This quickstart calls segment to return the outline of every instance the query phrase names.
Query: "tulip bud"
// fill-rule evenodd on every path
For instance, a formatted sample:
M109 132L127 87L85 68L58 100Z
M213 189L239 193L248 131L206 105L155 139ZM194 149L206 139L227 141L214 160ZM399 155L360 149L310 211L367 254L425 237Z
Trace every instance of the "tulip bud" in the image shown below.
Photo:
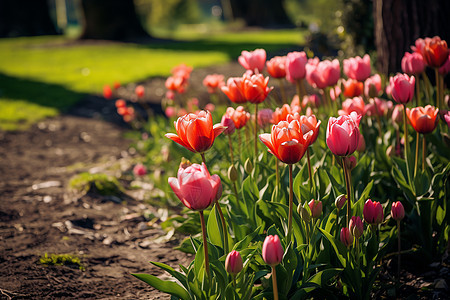
M363 222L359 216L353 216L350 221L349 224L349 229L351 234L357 239L363 234L364 230Z
M270 235L265 238L262 249L262 256L264 260L269 266L273 267L281 263L283 256L284 252L279 238L278 235Z
M230 252L226 258L225 263L225 267L228 273L232 274L233 275L237 275L243 268L243 263L242 258L239 252L238 252L234 250Z
M253 171L253 166L251 161L250 158L246 158L248 159L245 162L244 167L245 171L249 174Z
M236 169L234 165L231 165L228 170L228 178L233 182L237 180L238 178L238 174Z
M185 169L193 164L190 161L184 157L182 157L181 160L179 167L179 169L182 168L180 169Z
M319 218L322 213L322 202L318 200L314 200L314 199L310 201L308 205L309 205L311 212L313 218Z
M344 157L344 163L345 163L348 170L352 170L356 165L357 164L356 157L352 156L348 157ZM361 139L360 140L361 142Z
M305 223L309 223L311 220L311 215L309 211L301 205L299 205L297 209L297 211L301 217L302 219Z
M133 172L135 176L143 176L147 174L147 172L146 167L142 164L136 164L133 169Z
M393 219L397 221L401 221L404 217L405 215L405 211L403 206L401 202L399 201L392 203L391 211L391 215Z
M346 196L345 194L341 194L343 195L338 196L335 201L335 206L336 206L338 210L342 209L342 208L345 204L347 200Z
M376 225L380 224L383 220L384 218L383 209L381 205L381 203L368 199L365 203L363 210L363 214L365 222L372 225Z
M359 152L361 152L365 151L366 147L366 145L364 137L360 132L359 135L359 140L358 145L356 150Z
M353 243L353 237L349 230L349 228L345 227L341 229L340 235L340 239L343 244L347 247L350 247Z

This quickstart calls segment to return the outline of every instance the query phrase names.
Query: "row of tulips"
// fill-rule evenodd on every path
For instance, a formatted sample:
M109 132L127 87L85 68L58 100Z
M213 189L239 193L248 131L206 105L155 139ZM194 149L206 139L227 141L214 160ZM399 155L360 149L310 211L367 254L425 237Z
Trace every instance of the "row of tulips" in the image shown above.
M225 85L217 74L205 79L204 84L214 94L220 89L237 107L227 107L220 122L214 125L211 111L192 112L181 116L174 122L176 134L168 132L165 136L188 150L183 152L173 144L169 146L198 164L183 160L179 167L177 177L170 177L168 181L173 193L189 210L183 223L201 227L201 235L192 236L179 245L181 250L196 254L193 262L179 271L160 263L153 262L180 282L165 281L148 274L133 274L138 278L161 290L181 299L264 299L298 299L314 296L364 298L370 297L380 268L379 262L389 253L397 252L398 272L401 268L400 255L406 250L401 246L400 223L404 218L417 223L403 229L405 235L410 237L412 228L420 228L414 239L422 244L420 254L429 257L441 253L448 241L448 181L444 180L450 172L449 155L441 139L446 137L447 126L438 126L438 113L446 109L442 106L408 107L415 95L418 103L427 103L421 93L414 93L417 81L414 75L398 74L389 79L388 94L397 104L382 98L381 76L371 74L369 55L343 60L343 71L348 80L341 79L340 61L321 61L317 58L308 60L304 52L292 52L283 57L276 57L266 62L266 53L262 48L251 52L244 50L238 60L247 71L242 77L231 77ZM448 60L448 51L442 55L445 41L433 37L416 43L428 66L440 69ZM282 91L283 106L272 110L270 78L263 75L266 66L270 77L280 80L284 78L296 86L297 95L289 105L287 95ZM423 137L422 169L418 171L419 133L428 136L431 143L427 145ZM409 149L411 127L417 132L415 153ZM436 89L436 103L443 106L443 87L438 83ZM267 123L273 124L270 133L261 133ZM400 140L398 123L403 122L404 135ZM320 124L328 118L326 132L320 130ZM447 57L445 61L437 63L434 56ZM306 94L312 88L319 90L319 94ZM408 249L413 247L410 241L404 241ZM253 117L249 111L250 105L254 105ZM266 146L267 151L261 151L261 143ZM439 232L432 240L433 229ZM185 91L173 88L178 94ZM209 170L219 173L211 176ZM287 166L281 169L280 162ZM413 167L412 152L415 156Z

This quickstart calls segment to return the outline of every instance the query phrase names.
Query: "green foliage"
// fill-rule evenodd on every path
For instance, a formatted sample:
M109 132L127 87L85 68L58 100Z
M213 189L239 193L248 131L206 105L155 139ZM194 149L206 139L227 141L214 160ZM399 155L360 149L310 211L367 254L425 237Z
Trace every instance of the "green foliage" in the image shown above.
M45 253L44 256L40 257L39 262L41 264L51 266L62 266L62 265L71 267L75 267L81 270L81 271L85 271L85 267L82 265L81 260L80 258L69 254L51 254Z
M87 172L83 172L71 178L69 182L69 188L74 191L78 193L85 194L89 192L97 193L101 195L108 196L114 195L118 196L122 194L124 190L122 186L116 178L105 174L92 174Z

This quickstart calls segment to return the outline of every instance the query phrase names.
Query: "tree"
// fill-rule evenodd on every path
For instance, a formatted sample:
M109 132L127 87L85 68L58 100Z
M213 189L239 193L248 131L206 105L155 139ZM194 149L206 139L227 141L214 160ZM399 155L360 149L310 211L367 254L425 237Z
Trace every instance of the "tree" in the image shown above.
M17 0L0 0L0 37L34 36L41 35L53 35L58 33L50 17L48 2L47 0L35 0L31 1Z
M450 42L450 19L448 18L450 10L450 1L446 0L373 0L373 6L375 41L377 52L377 70L385 74L399 71L401 68L401 60L405 52L411 51L410 46L413 45L417 38L432 37L437 35L448 42Z
M231 14L233 19L243 19L246 23L247 26L260 26L264 27L271 26L291 26L293 25L284 8L284 0L275 0L277 1L269 0L228 0L231 8ZM223 8L227 7L225 4Z
M125 40L137 39L151 37L143 28L137 16L133 0L81 0L81 4L84 14L83 31L80 38L85 39Z

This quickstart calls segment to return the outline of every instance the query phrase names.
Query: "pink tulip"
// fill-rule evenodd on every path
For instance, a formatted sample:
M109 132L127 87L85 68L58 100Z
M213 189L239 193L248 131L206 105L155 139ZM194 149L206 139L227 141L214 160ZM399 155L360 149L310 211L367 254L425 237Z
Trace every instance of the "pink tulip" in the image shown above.
M256 69L260 74L264 69L266 61L266 51L263 49L257 49L253 51L242 51L241 54L238 59L239 62L244 68L253 72L255 72Z
M137 87L136 85L135 92L138 98L143 98L145 93L145 89L144 86L140 85L138 85Z
M298 80L301 79L305 78L306 74L306 70L307 58L306 54L303 50L302 52L291 52L287 54L286 65L286 79L293 83Z
M318 95L317 94L314 94L310 95L306 95L303 97L303 101L302 101L301 105L303 108L308 106L315 107L319 107L320 103L320 99ZM291 105L292 107L292 104Z
M283 256L284 252L279 238L278 235L270 235L265 238L262 249L262 256L264 260L269 266L273 267L281 263Z
M258 122L259 126L263 127L271 123L273 116L273 112L270 108L266 108L258 111Z
M381 223L382 222L384 218L383 209L380 203L381 202L376 202L369 199L364 203L363 213L364 219L366 223L373 225L377 225Z
M315 65L316 60L306 65L306 79L312 86L316 88L323 89L329 86L335 86L340 77L340 68L339 61L336 59L332 61L326 60L322 61Z
M365 105L365 114L369 116L377 116L377 115L381 117L388 113L389 107L387 102L376 97L377 98L371 98L369 104ZM392 102L388 102L391 103L392 105Z
M221 121L221 125L227 128L222 132L226 135L230 135L233 134L236 128L235 127L234 121L226 114L222 117Z
M312 219L313 218L319 218L322 213L322 202L318 200L314 200L313 198L308 204L310 208L311 212Z
M444 116L444 118L450 130L450 111L448 111Z
M225 268L229 274L236 275L243 269L243 263L242 258L239 252L234 250L227 255L225 262Z
M208 93L214 93L223 86L224 86L224 76L219 74L209 74L204 78L203 83L204 86L207 87Z
M330 90L330 98L334 101L340 96L341 92L342 92L340 87L338 86L340 85L337 85L333 87Z
M395 104L394 110L393 110L391 118L392 118L393 122L399 124L399 125L402 124L403 120L403 105L399 104L397 104L396 106Z
M394 100L401 104L405 104L411 101L414 95L415 81L415 77L413 76L410 77L406 74L398 74L395 76L390 78L391 93Z
M365 107L364 100L360 97L353 97L355 98L350 98L345 100L342 104L342 110L338 110L339 115L348 115L352 112L355 112L362 116L365 112Z
M133 169L133 172L135 176L143 176L147 174L147 171L144 165L142 164L136 164Z
M354 79L359 81L363 81L367 79L370 75L371 71L370 60L370 56L367 54L362 58L358 56L353 58L345 59L343 60L344 74L349 78Z
M412 75L417 75L421 74L424 70L426 65L425 64L424 60L421 54L417 52L410 53L406 52L401 62L402 71L407 74Z
M446 61L443 66L442 65L439 69L439 73L444 76L450 72L450 54L448 58Z
M270 76L274 78L284 78L286 75L285 64L286 60L286 56L276 56L266 62L267 68L267 70Z
M350 228L345 227L341 229L340 235L340 239L343 244L347 247L350 247L353 243L354 238L353 237L349 229Z
M392 203L391 211L391 215L393 219L397 221L401 221L404 217L405 215L405 211L403 206L401 202L399 201Z
M364 93L366 96L371 98L379 96L379 95L382 90L382 85L381 78L379 74L376 74L366 79L364 83Z
M201 211L209 207L211 204L217 197L221 189L221 181L218 175L210 175L204 163L201 165L197 164L193 164L184 168L181 166L179 167L177 178L171 176L168 180L169 184L174 192L183 204L190 209L197 211Z
M360 237L361 237L364 231L364 228L363 223L360 217L358 216L353 216L350 221L349 224L349 228L351 233L354 237L358 239Z
M359 123L362 116L353 111L350 115L344 115L337 118L330 117L327 128L326 137L326 142L328 146L333 153L338 156L347 156L352 154L356 149L358 145L360 136L359 127Z
M356 149L356 151L360 152L364 152L366 148L365 138L364 137L360 131L359 134L359 140L358 145Z
M342 209L342 208L345 204L347 200L346 196L347 195L343 194L339 196L335 199L335 206L336 206L338 210Z

